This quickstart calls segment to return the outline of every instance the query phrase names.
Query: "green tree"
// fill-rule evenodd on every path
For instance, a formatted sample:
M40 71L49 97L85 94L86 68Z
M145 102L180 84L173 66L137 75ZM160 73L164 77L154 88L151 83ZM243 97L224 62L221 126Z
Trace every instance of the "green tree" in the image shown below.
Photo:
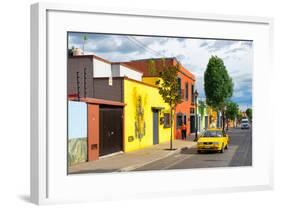
M159 89L159 93L162 97L165 103L169 104L170 110L170 121L171 125L170 140L170 148L172 151L173 147L173 142L172 144L173 138L173 113L175 109L176 105L182 102L181 97L182 96L178 93L179 91L179 85L177 80L177 76L179 71L179 65L175 65L177 66L164 66L164 70L159 73L159 75L162 81L158 80L155 85L158 85Z
M68 51L68 56L73 56L73 52L75 49L73 45L70 50L69 48Z
M246 110L246 114L250 121L252 121L252 108L247 108Z
M227 118L233 120L237 117L239 111L239 107L237 103L231 101L227 103L226 107L226 111L225 113Z
M241 111L239 109L237 116L237 121L240 123L242 119L243 116Z
M225 123L225 110L226 104L230 97L232 96L233 92L233 84L232 79L228 74L227 70L222 59L216 56L212 56L209 60L206 71L205 70L204 77L204 87L206 98L206 103L213 108L222 112L223 120L223 129L224 131Z
M236 119L239 111L239 107L237 103L231 101L227 103L226 107L225 116L226 114L227 121L229 120L227 119L233 120L235 120L235 117ZM228 122L227 123L227 129L228 127Z

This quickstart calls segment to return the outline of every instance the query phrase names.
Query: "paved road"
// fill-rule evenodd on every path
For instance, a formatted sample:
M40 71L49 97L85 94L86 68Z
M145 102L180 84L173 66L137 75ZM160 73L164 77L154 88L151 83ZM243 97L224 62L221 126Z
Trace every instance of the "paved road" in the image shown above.
M228 149L222 154L220 153L204 153L198 154L196 148L183 150L179 153L157 161L136 169L137 171L146 170L154 170L177 169L203 168L212 167L223 167L246 166L252 166L252 133L251 129L247 130L235 129L231 129L228 133L230 137L230 141Z

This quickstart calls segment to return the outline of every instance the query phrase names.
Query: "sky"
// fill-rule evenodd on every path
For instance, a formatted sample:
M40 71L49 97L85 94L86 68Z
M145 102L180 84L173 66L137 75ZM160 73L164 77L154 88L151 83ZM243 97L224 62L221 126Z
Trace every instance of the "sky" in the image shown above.
M68 138L71 139L86 137L87 137L87 104L83 102L68 101Z
M252 107L252 76L253 42L251 41L209 39L166 37L144 36L122 35L99 34L91 33L69 33L68 40L68 48L74 47L83 49L83 35L88 36L84 46L85 54L94 54L112 62L119 62L140 59L154 58L171 57L176 57L187 70L193 73L196 77L196 88L199 93L199 98L205 98L204 85L203 81L205 72L209 59L212 55L216 55L222 59L230 76L232 77L234 85L233 95L231 100L239 104L240 110L245 110L249 107Z

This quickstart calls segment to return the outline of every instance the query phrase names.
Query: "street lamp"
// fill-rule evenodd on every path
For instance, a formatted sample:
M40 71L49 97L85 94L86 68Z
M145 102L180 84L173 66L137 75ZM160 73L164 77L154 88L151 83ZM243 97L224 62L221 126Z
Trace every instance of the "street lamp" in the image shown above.
M197 98L199 94L196 89L194 93L195 101L195 137L194 141L197 141L198 139L197 131L198 131L197 115Z

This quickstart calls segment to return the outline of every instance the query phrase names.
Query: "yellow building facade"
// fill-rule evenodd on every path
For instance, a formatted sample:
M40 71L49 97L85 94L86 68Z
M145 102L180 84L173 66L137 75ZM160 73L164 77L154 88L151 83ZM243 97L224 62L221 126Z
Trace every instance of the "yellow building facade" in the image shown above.
M158 143L162 143L170 141L170 128L168 124L166 124L170 122L168 117L169 115L169 105L165 103L159 93L158 88L151 84L144 83L129 79L124 79L124 103L126 104L124 108L124 147L123 145L124 152L128 152L151 146Z
M159 79L161 84L162 79L161 81L161 78L157 77L143 77L142 80L143 82L148 84L156 86L156 83Z
M217 128L217 126L218 120L217 122L218 115L217 111L216 111L212 108L208 106L207 109L208 116L209 120L208 125L209 125L208 128Z

